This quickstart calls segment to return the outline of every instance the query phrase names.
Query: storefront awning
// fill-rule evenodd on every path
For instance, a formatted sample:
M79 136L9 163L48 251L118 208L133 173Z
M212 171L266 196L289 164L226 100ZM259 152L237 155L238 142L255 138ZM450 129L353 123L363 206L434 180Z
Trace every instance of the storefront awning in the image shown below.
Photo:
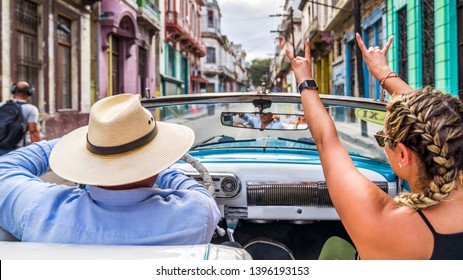
M200 76L191 76L191 80L194 81L201 83L205 83L208 84L209 82L208 80Z

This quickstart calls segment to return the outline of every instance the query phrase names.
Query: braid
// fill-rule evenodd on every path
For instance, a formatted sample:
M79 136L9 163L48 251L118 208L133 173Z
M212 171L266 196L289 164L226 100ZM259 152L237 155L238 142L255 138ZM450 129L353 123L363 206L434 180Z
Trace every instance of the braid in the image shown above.
M385 127L389 135L394 139L393 148L400 142L409 148L421 159L420 164L423 176L419 179L430 184L420 193L401 193L395 199L397 203L417 209L424 208L434 205L446 197L456 186L456 179L462 166L463 140L463 130L462 103L448 94L444 94L435 90L430 86L411 94L405 94L391 101L387 107L388 114Z

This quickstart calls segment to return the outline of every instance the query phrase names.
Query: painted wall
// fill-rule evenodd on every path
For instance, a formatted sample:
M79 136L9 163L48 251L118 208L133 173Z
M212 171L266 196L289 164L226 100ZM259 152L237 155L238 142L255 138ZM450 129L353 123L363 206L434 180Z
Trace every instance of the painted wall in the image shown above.
M440 0L434 2L434 21L435 61L435 87L440 90L458 97L458 66L457 31L457 27L456 0ZM407 11L407 38L408 60L408 83L415 88L419 88L423 86L422 81L422 44L421 5L421 1L404 0L396 1L388 0L387 5L388 9L387 13L388 37L393 35L397 38L398 32L398 23L397 12L404 7ZM388 59L394 71L398 70L398 61L399 51L397 41L394 41L388 54Z
M109 73L108 64L108 52L109 36L112 32L108 27L102 26L100 28L100 45L98 48L99 70L99 98L102 98L108 95L108 77ZM123 1L102 0L100 12L102 14L108 13L108 17L113 21L113 25L118 28L121 21L125 16L129 16L134 25L136 34L138 34L138 30L136 18L136 12L133 6L130 6ZM124 92L133 93L137 93L137 73L138 69L137 60L137 51L136 44L132 44L126 54L128 57L125 59L123 68L124 72L123 86Z

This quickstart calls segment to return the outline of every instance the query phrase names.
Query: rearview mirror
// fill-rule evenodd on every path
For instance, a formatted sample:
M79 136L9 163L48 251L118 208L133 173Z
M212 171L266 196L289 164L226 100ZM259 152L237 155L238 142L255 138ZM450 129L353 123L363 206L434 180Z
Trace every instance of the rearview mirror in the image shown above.
M269 112L265 112L261 114L257 112L221 112L221 121L222 125L232 127L249 128L253 129L266 130L306 130L308 127L305 121L304 115L290 114L282 114Z

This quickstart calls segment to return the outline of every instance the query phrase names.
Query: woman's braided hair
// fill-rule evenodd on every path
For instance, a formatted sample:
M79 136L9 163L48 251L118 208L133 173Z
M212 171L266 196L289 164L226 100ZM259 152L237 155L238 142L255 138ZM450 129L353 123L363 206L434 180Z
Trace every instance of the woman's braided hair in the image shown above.
M420 159L420 182L430 182L421 193L400 193L395 199L398 204L408 206L415 209L422 209L436 204L448 196L451 191L456 188L456 181L463 169L463 103L449 94L444 94L430 87L426 87L411 94L403 94L392 100L387 106L388 115L385 121L386 133L394 140L390 148L395 148L399 142L411 149Z

